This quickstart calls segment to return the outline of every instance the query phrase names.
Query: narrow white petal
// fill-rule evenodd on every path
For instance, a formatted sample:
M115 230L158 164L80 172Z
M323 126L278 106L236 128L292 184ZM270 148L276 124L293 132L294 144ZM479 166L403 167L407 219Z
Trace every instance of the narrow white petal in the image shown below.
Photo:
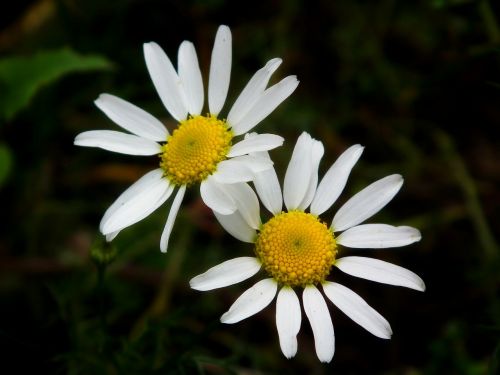
M134 135L110 130L96 130L92 131L87 131L79 134L75 137L74 144L78 146L92 147L96 147L110 151L130 155L139 155L143 156L159 154L161 151L161 146L154 141Z
M170 209L164 229L161 236L160 244L160 248L162 252L166 252L168 247L169 239L176 217L185 194L186 189L186 185L182 185L179 189L175 197Z
M325 300L319 291L315 286L311 285L304 288L303 297L304 309L311 326L314 335L316 354L321 362L330 362L334 356L335 346L335 341L333 325Z
M254 174L251 169L247 167L246 163L237 159L229 159L220 162L217 166L216 172L212 174L214 180L222 184L231 184L239 182L246 182L250 181L254 178Z
M356 194L343 205L338 211L334 217L332 223L332 228L335 232L342 231L357 225L375 214L387 204L390 202L400 189L403 183L402 175L394 174L381 179L368 186Z
M173 191L173 186L164 178L154 182L140 191L122 204L106 221L102 223L102 233L106 235L113 232L121 230L143 219L152 213L166 201Z
M305 132L303 132L297 141L285 175L283 191L284 202L288 210L292 210L298 208L301 202L304 198L307 192L312 172L312 154L313 140L309 134Z
M235 124L231 123L232 128L235 135L240 135L249 131L272 112L287 98L291 95L298 85L299 82L295 76L288 76L278 83L265 90L244 117L240 121Z
M342 271L353 276L381 283L405 287L421 291L425 291L425 283L418 275L402 267L380 260L370 258L354 256L340 258L334 264Z
M178 55L178 74L183 86L186 99L186 103L188 112L193 115L199 115L202 110L204 98L204 93L202 77L195 48L191 42L185 41L180 44Z
M264 171L256 173L253 182L260 200L263 204L271 213L276 214L281 213L283 201L281 190L278 178L274 168L270 168ZM268 152L259 152L251 154L269 159L270 159Z
M311 159L311 174L308 187L305 195L298 207L299 209L304 210L310 205L315 195L318 181L318 172L319 164L324 153L324 147L321 141L313 140L311 152L312 152Z
M276 295L277 289L277 284L273 279L269 278L260 281L243 293L233 304L227 312L222 315L221 320L222 323L231 324L236 323L249 317L259 312L270 304Z
M140 194L144 191L150 186L155 184L163 178L163 170L159 168L149 172L144 175L121 194L114 202L106 211L100 223L99 227L101 232L103 232L103 226L114 213L122 206L133 197L138 194ZM106 236L112 237L113 233L110 233Z
M218 28L212 53L209 78L208 95L209 109L211 114L218 115L224 104L228 91L230 79L232 58L232 37L229 27L223 25Z
M356 293L342 285L337 283L325 282L323 285L323 289L327 297L343 312L355 322L375 336L385 339L391 339L392 331L389 322L379 313L370 306Z
M226 261L191 279L189 283L191 287L196 290L205 291L224 287L238 283L251 277L259 271L261 267L261 263L254 257L239 257Z
M257 71L249 81L236 100L229 113L227 119L229 125L236 124L246 115L264 91L268 83L271 76L281 64L282 60L278 58L275 58L267 62L267 63L264 67Z
M188 111L184 99L184 95L182 83L170 60L161 47L154 42L144 43L144 54L146 63L150 76L163 104L171 115L178 121L186 119Z
M337 243L347 247L356 248L384 248L405 246L421 240L421 235L418 229L407 226L399 226L397 227L385 224L365 224L353 227L340 234L337 238Z
M96 106L106 114L113 122L132 133L139 136L153 141L162 142L166 141L169 133L164 125L160 121L150 114L137 106L118 97L108 94L101 94L95 101Z
M297 349L297 335L300 329L301 323L301 309L299 300L292 288L284 286L278 294L276 305L276 323L279 336L280 347L285 357L289 359L295 356Z
M256 230L248 225L248 224L239 211L235 211L235 212L229 215L222 215L214 211L214 215L225 230L230 234L237 239L244 242L251 243L255 243L256 234Z
M251 227L255 229L259 229L261 225L259 201L257 196L251 187L246 183L234 183L236 184L223 185L223 188L233 200L238 210L241 214L243 218L248 224Z
M223 215L228 215L236 211L237 207L234 201L226 192L221 186L221 185L214 180L213 176L209 176L206 180L202 181L200 185L200 192L202 199L207 206L213 210Z
M272 134L259 134L253 137L246 138L232 146L227 156L230 157L240 156L246 154L262 151L267 151L273 149L282 145L284 141L284 138L280 136Z
M354 145L342 153L332 166L328 170L318 186L314 199L311 205L311 214L319 215L329 209L341 194L345 186L350 173L352 169L362 154L364 148L360 145Z

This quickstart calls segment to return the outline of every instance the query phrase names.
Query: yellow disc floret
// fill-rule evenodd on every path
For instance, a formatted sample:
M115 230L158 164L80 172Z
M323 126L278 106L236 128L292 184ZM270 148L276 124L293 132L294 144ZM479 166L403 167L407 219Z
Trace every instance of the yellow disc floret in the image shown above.
M216 171L218 163L225 159L230 148L233 135L227 126L226 122L218 119L214 116L203 116L197 115L180 122L179 126L168 138L166 144L162 146L161 160L160 165L168 179L176 185L189 185L203 180Z
M256 254L261 261L265 270L279 283L293 287L320 283L325 280L334 262L337 251L336 242L332 231L314 215L300 211L285 212L275 216L263 225L256 241Z

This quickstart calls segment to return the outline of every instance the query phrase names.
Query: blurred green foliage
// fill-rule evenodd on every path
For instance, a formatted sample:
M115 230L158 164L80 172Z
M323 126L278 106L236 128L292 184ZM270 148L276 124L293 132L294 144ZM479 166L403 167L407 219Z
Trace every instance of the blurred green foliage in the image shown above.
M0 373L101 374L281 374L498 374L500 346L500 259L498 251L500 199L500 136L500 64L499 3L485 0L361 1L293 0L257 1L60 0L17 1L0 15L0 194L2 213L0 232ZM142 54L142 43L154 40L160 44L175 63L178 46L183 39L194 41L206 80L214 35L219 24L229 24L233 33L233 65L229 97L223 115L254 72L277 55L285 60L273 80L295 73L301 82L296 92L255 130L283 135L287 143L271 155L282 178L297 136L305 129L325 144L325 154L320 169L323 173L342 151L355 142L367 146L340 200L327 215L328 220L343 201L369 183L391 173L402 173L406 179L402 192L371 221L416 226L424 233L422 241L406 248L376 251L349 251L345 254L374 256L406 267L421 275L429 288L422 294L354 279L333 270L331 278L355 290L391 323L395 336L388 342L371 336L332 307L336 339L336 355L329 366L318 363L308 322L303 319L297 357L287 361L280 352L272 305L257 315L235 325L221 325L218 318L254 280L205 294L190 290L187 280L225 259L252 254L252 248L226 235L200 200L197 189L188 190L166 255L159 252L159 241L169 205L123 232L106 248L97 226L106 208L137 178L158 164L156 158L129 157L99 150L73 147L73 138L83 130L116 128L92 103L101 92L113 93L148 110L171 128L175 125L162 106L147 73Z
M77 72L107 69L111 68L111 63L105 58L98 56L83 56L69 49L65 48L60 50L48 51L42 51L30 57L12 57L0 59L0 115L9 121L17 112L27 106L32 97L44 86L48 85L69 74Z
M7 179L12 168L12 157L10 149L4 144L0 143L0 188L4 183L6 179Z

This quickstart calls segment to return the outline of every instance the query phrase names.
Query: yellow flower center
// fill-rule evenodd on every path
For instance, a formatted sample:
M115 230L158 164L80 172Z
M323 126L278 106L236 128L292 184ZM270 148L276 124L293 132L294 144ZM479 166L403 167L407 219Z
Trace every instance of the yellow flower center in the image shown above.
M203 116L197 115L180 122L179 126L167 139L167 143L162 146L161 160L160 165L168 179L176 185L190 185L196 182L200 182L216 171L218 163L226 159L226 156L231 146L231 141L234 134L229 130L225 121L217 119L217 116Z
M293 287L320 283L325 280L334 262L337 251L336 242L332 231L314 215L300 211L292 211L285 213L281 213L275 216L263 225L256 241L256 253L266 271L279 283Z

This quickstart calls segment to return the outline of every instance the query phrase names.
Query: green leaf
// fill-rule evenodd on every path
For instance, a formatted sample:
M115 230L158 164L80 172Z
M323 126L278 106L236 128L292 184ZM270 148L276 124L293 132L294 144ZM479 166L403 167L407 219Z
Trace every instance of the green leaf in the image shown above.
M9 174L12 166L12 157L10 149L4 144L0 142L0 187L3 186L3 185Z
M26 107L34 96L42 87L53 83L57 80L71 73L109 69L112 67L112 63L104 57L96 55L82 55L67 48L58 50L46 51L42 51L31 57L21 57L19 56L0 59L0 116L7 120L12 118L17 112Z

